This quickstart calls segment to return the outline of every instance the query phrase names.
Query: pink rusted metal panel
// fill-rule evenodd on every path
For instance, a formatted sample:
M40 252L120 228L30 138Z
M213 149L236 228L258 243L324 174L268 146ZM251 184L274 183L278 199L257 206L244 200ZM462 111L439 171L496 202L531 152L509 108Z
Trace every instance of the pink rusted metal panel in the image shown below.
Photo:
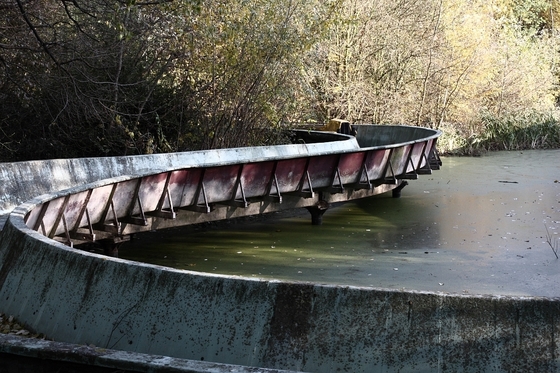
M252 198L265 196L268 192L268 188L274 176L275 166L275 162L262 162L258 163L251 163L244 165L241 177L241 185L243 185L243 189L245 194L245 198ZM241 198L241 192L239 189L236 198Z
M47 236L64 235L68 237L70 231L75 231L80 227L97 225L97 229L107 229L117 235L121 229L121 222L143 225L148 225L144 214L149 213L166 218L175 218L175 209L186 208L208 212L211 204L224 203L247 207L250 199L262 199L273 196L277 202L281 202L281 194L297 193L306 198L312 196L314 191L343 192L345 188L370 189L382 184L395 184L398 179L416 177L419 170L432 164L438 132L429 130L404 128L395 136L407 142L385 146L376 146L355 150L335 151L322 154L280 157L279 159L206 166L195 166L140 176L86 189L39 204L29 212L26 218L27 225ZM384 127L380 132L384 137L381 143L394 136ZM432 134L427 138L414 139L414 136ZM367 129L374 134L378 132Z
M426 147L426 143L422 142L423 143L417 143L413 145L411 150L410 157L410 161L408 164L406 172L408 173L415 172L419 169L419 165L421 162L425 147Z
M305 157L287 160L279 160L276 169L276 173L281 194L282 193L297 192L307 170L308 158Z
M49 201L39 205L35 207L27 214L25 219L27 226L44 234L46 234L42 230L40 226L42 223L43 214L44 210L48 207Z
M378 150L372 150L368 151L368 155L366 161L366 166L368 177L372 180L380 180L385 178L385 174L387 167L388 162L391 151L390 149L380 149Z
M313 157L310 158L309 167L309 172L312 183L315 190L323 188L330 188L333 184L335 173L337 169L340 156L338 153L333 155L328 155Z
M198 190L204 173L204 168L192 168L190 169L185 169L174 171L169 183L170 191L173 197L173 201L176 206L183 206L196 205L197 203L196 199Z
M57 227L60 221L66 199L66 196L51 200L46 210L41 222L42 228L46 236L52 237L56 232Z
M136 194L136 190L138 185L138 179L134 179L117 183L117 185L112 198L113 206L118 216L125 216L130 214L131 204Z
M341 154L339 161L338 166L339 173L343 184L350 184L359 182L363 172L364 163L367 156L367 151L359 152Z
M388 170L386 177L389 178L400 175L405 174L406 172L408 156L411 149L412 145L406 145L399 147L395 148L394 147L389 160L391 164L392 171Z
M203 181L207 195L208 201L210 203L216 203L228 201L234 199L236 190L237 179L242 166L243 165L232 165L207 168L205 171Z
M90 217L93 223L100 222L108 204L111 202L109 198L113 189L113 185L110 184L93 189L87 208L89 212Z
M70 195L68 201L64 210L64 214L66 221L68 230L76 229L77 228L86 225L87 219L83 216L85 207L88 200L89 190L87 190L82 192ZM65 230L63 224L59 224L57 228L56 235L64 234Z
M142 202L143 209L146 211L153 211L157 209L159 203L164 192L164 189L168 174L167 172L163 173L160 173L153 175L144 176L138 192L139 197Z

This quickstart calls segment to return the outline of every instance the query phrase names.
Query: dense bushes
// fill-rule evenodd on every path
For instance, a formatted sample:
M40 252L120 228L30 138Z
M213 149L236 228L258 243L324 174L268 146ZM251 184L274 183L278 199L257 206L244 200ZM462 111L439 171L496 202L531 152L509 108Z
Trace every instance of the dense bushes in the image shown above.
M550 112L541 112L533 110L519 113L503 115L499 117L490 113L483 113L480 118L482 130L468 133L458 131L459 126L446 126L442 128L444 133L439 142L440 151L444 153L462 155L479 154L483 152L495 150L515 150L560 148L560 129L559 120L556 113Z
M533 1L529 7L516 0L458 2L453 0L273 0L191 0L178 2L159 0L150 2L95 0L74 1L0 0L0 161L62 157L133 154L277 143L285 141L282 128L302 122L323 122L335 116L362 123L405 123L444 129L446 134L439 144L451 152L498 148L558 146L558 133L554 102L558 97L558 51L556 2Z
M159 1L148 2L96 0L66 1L17 0L0 2L0 160L98 155L134 154L236 146L274 142L282 134L277 131L286 113L292 111L299 60L307 48L318 40L333 5L328 1L291 0L242 2L225 0Z

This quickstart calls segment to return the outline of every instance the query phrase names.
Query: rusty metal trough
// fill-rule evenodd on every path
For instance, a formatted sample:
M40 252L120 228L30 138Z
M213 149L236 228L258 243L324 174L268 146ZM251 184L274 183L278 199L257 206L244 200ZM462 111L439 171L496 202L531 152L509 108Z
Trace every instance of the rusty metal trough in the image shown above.
M172 226L189 224L201 220L191 217L210 213L208 220L222 219L224 214L211 214L217 206L228 206L235 209L246 209L252 204L258 204L259 209L248 209L246 213L251 214L280 209L287 197L291 200L283 208L308 207L314 223L319 224L328 203L365 197L395 189L398 193L403 179L415 179L421 174L429 174L441 164L436 151L436 141L440 131L408 126L357 126L359 147L354 144L327 151L320 147L314 150L312 145L330 139L323 134L311 131L296 131L295 146L287 146L280 155L254 157L254 148L231 149L227 157L216 156L220 151L207 151L202 154L202 161L195 165L156 172L152 171L86 185L43 198L32 207L24 218L27 226L50 238L63 242L71 246L88 241L105 240L117 244L133 233ZM351 136L337 135L348 142ZM162 224L161 219L173 221Z

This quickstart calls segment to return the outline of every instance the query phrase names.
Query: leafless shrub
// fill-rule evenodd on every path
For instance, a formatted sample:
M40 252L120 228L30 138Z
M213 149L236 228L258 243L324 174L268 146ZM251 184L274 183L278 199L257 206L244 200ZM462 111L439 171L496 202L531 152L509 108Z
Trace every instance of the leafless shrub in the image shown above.
M557 259L559 258L558 254L559 246L559 241L554 238L553 238L545 224L545 228L547 233L547 242L551 248Z

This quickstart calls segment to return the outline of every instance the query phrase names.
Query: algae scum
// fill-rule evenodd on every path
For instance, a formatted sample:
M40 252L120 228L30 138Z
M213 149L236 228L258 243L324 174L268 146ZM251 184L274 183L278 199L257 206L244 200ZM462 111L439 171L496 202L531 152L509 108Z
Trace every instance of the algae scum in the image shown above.
M560 246L560 183L559 150L546 151L498 152L475 158L445 158L442 169L410 183L403 191L401 199L392 199L390 193L336 206L325 212L322 226L313 226L308 211L302 210L265 220L208 227L204 229L180 228L139 235L120 249L121 258L195 271L252 277L344 285L448 292L453 293L559 296L560 263L551 247Z

